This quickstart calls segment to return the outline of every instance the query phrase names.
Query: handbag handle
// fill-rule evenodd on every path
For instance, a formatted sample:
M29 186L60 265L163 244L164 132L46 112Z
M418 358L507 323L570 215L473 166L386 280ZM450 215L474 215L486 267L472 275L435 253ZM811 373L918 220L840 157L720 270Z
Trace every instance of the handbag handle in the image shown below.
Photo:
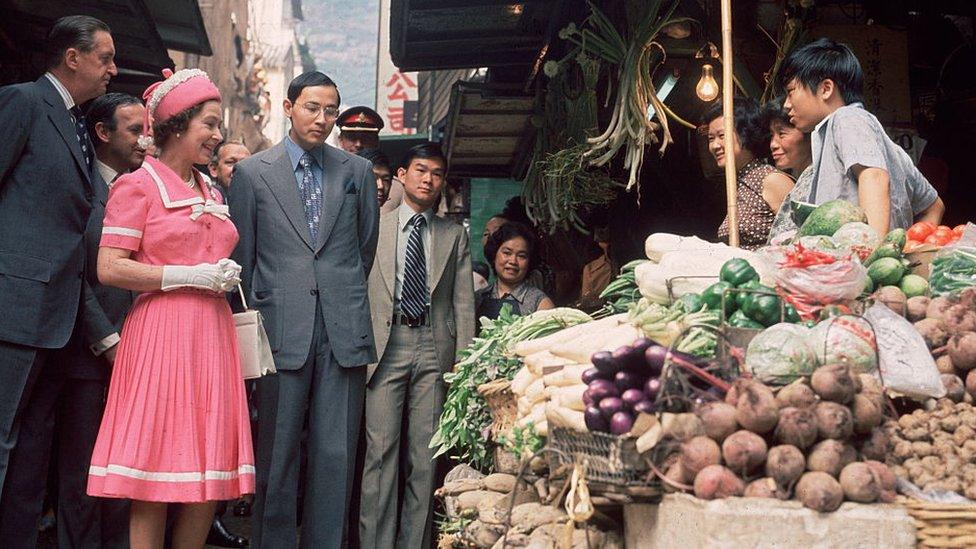
M247 311L248 307L243 289L241 284L238 284L237 287L244 309Z

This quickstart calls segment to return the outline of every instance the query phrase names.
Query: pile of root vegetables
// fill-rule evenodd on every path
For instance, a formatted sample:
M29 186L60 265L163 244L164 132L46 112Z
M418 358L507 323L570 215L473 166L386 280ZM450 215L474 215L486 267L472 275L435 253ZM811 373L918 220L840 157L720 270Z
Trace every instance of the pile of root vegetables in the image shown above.
M922 336L933 355L948 393L948 397L957 402L964 400L971 402L976 396L976 288L969 288L959 293L931 298L922 296L910 298L907 302L907 315Z
M954 492L976 501L976 409L969 403L955 403L948 399L940 399L933 410L919 409L885 425L893 445L888 461L897 477L906 478L924 491L944 490Z
M822 512L834 511L846 500L863 503L890 502L895 498L895 477L884 461L888 446L887 435L881 425L884 418L885 398L880 382L868 374L853 374L846 364L833 364L819 367L809 379L802 379L781 389L776 395L771 388L753 379L741 378L736 381L723 402L713 402L702 405L696 411L704 426L704 434L685 440L677 453L669 458L663 478L666 487L690 490L701 500L740 496L799 500L808 508Z

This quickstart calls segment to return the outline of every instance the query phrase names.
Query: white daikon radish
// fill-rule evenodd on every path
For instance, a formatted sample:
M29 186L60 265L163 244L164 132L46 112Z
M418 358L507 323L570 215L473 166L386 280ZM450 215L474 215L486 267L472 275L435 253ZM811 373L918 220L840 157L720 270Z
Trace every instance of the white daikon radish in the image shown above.
M581 377L583 372L588 369L593 367L592 363L586 364L567 365L561 370L543 377L544 383L547 387L560 387L583 384Z
M554 355L570 360L572 364L584 364L589 362L593 353L606 348L609 342L615 342L632 335L631 339L624 343L618 343L612 348L631 343L640 336L638 328L626 323L612 328L599 331L584 336L575 340L554 346L550 352Z
M515 375L512 380L510 388L513 394L517 396L523 396L529 385L533 382L535 378L527 366L523 366Z
M542 378L538 378L530 384L526 391L525 397L532 403L538 402L545 399L544 386Z
M546 420L546 402L540 402L533 406L529 413L520 419L516 421L516 425L520 427L524 427L530 423L537 424Z
M564 357L555 356L549 351L543 351L522 358L524 365L529 368L530 372L535 376L540 377L543 375L543 368L553 366L563 366L569 364L577 363Z
M583 394L587 387L586 385L574 385L565 387L551 387L546 390L551 390L549 401L553 404L581 412L585 410L585 406L582 399Z
M552 346L575 339L596 330L601 330L614 327L618 324L627 320L627 313L620 314L570 327L541 338L519 342L513 350L520 356L526 357L542 351L549 350Z
M541 437L548 437L548 423L547 419L542 421L534 424L534 430L537 435Z
M546 405L545 418L547 420L549 427L561 427L581 431L588 431L585 424L583 412L577 411L550 403Z
M517 413L519 417L527 416L530 412L532 408L534 403L527 396L522 396L517 399Z

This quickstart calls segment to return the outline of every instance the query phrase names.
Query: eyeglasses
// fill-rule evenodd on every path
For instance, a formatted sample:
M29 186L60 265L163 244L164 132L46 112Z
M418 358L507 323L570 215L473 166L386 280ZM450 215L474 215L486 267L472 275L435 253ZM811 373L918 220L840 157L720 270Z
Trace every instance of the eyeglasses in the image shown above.
M340 108L333 106L321 106L316 103L306 103L302 105L302 107L308 115L317 118L321 112L323 113L326 119L335 119L339 116Z

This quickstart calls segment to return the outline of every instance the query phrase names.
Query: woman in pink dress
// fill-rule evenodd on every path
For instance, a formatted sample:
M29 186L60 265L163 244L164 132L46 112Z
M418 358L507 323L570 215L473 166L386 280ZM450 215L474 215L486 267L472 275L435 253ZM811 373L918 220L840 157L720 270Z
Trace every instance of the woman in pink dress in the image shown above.
M239 237L220 195L192 166L207 163L221 136L220 94L206 74L198 70L181 70L146 91L147 116L152 122L158 158L147 157L141 169L118 179L109 194L98 261L98 278L105 284L141 292L126 320L112 374L107 403L89 470L88 495L131 499L130 538L132 548L163 547L168 502L182 502L173 526L173 548L202 548L218 502L254 492L254 461L233 316L223 293L238 285L240 267L228 258Z

